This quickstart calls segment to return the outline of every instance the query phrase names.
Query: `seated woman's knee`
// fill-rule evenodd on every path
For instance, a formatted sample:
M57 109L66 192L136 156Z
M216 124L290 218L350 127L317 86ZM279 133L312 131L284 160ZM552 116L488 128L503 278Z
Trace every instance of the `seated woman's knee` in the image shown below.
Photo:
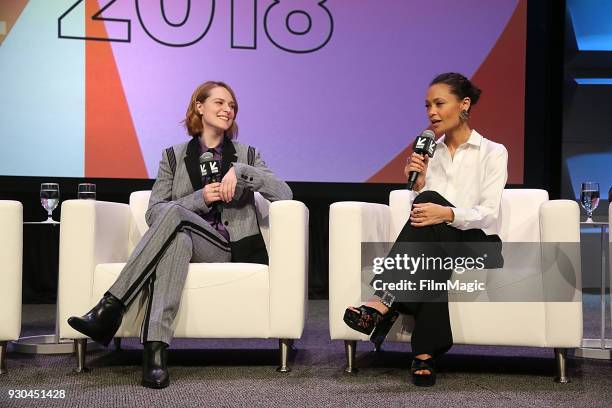
M420 192L414 200L412 204L433 203L443 205L445 205L445 200L437 191L429 191Z
M175 203L165 203L163 210L163 215L162 219L166 221L174 220L172 221L180 220L184 219L183 214L187 210L183 207Z

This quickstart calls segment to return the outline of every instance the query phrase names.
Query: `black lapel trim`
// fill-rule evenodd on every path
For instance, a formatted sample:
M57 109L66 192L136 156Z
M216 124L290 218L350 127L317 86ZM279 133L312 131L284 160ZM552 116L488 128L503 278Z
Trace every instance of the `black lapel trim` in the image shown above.
M188 143L187 148L186 155L184 160L187 171L192 185L195 192L203 187L202 183L202 179L201 172L199 165L199 137L193 137L191 141Z
M241 239L240 241L230 242L232 258L232 262L240 262L266 264L269 263L268 255L263 238L260 234L256 234Z
M237 154L234 145L231 140L226 137L223 144L222 153L222 163L221 167L222 177L226 174L229 169L231 164L237 161Z

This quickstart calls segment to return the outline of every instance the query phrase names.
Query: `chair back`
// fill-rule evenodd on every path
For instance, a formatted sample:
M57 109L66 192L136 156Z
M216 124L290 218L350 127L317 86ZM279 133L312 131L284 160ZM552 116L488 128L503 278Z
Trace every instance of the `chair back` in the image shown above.
M547 191L538 189L504 189L502 196L501 213L499 218L500 226L500 236L503 242L541 242L539 215L540 207L544 202L548 201L548 195Z
M501 212L498 220L501 240L505 242L540 242L539 211L541 205L548 200L548 194L545 190L533 189L505 189L502 195ZM392 235L389 240L394 241L405 224L408 220L413 200L417 196L414 192L406 190L395 190L390 193L389 201L391 209Z

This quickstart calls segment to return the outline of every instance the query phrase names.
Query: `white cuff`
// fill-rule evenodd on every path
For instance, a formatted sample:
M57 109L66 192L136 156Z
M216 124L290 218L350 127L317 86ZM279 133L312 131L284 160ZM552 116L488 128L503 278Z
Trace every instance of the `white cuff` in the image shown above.
M454 220L447 225L460 229L465 226L465 220L466 216L465 209L450 207L453 212L454 216Z

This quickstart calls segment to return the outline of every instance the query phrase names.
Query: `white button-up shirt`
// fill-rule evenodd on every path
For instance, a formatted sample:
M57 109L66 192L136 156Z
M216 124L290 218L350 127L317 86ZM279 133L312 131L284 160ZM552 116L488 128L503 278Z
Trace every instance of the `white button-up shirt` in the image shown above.
M481 229L487 234L499 234L499 224L498 220L500 209L502 193L507 180L507 165L508 153L504 146L486 139L473 129L468 141L457 148L453 158L444 140L444 135L438 141L434 155L429 162L423 191L428 190L436 191L453 204L454 220L450 225L462 230L473 229Z

